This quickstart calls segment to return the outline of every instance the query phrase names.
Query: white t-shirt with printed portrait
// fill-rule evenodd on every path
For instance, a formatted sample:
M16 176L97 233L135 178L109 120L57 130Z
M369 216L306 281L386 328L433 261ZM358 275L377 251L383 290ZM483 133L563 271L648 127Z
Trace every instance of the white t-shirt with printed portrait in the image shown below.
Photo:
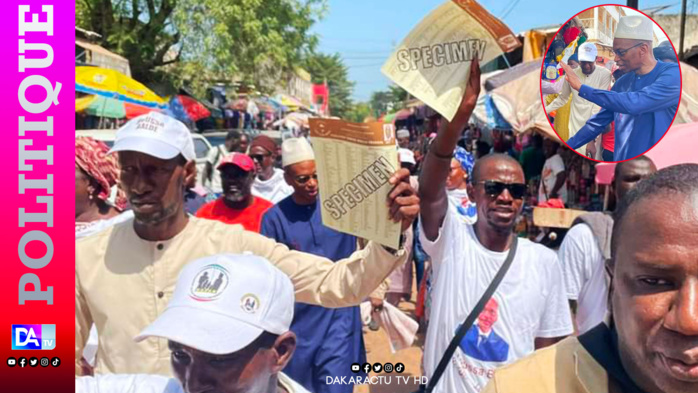
M533 352L535 338L548 338L566 336L574 333L561 269L554 251L525 239L519 239L515 258L509 270L488 305L462 340L436 388L434 393L476 393L481 391L492 377L495 369L514 362ZM478 301L505 260L508 252L493 252L481 245L474 232L474 227L459 219L456 209L451 204L437 239L432 242L427 239L422 228L419 234L425 252L431 256L434 280L431 292L431 311L424 352L424 369L427 377L431 377L457 329Z

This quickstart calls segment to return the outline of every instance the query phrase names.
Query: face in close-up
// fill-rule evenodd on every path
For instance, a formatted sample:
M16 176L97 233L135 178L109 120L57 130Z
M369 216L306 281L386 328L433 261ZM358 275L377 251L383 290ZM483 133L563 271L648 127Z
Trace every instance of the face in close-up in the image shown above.
M686 195L674 192L667 192L647 197L631 205L619 226L619 239L616 247L612 290L611 295L613 318L619 336L619 350L623 366L639 387L650 393L681 393L698 392L698 242L695 237L698 232L698 193Z
M246 172L236 165L230 164L224 166L219 170L221 178L223 193L226 201L234 203L239 203L247 199L251 194L251 187L254 180L254 172Z
M613 40L613 50L615 51L621 50L622 51L627 51L620 57L616 51L615 57L616 64L621 71L625 73L638 70L642 65L643 60L649 56L648 50L651 51L646 44L640 44L643 42L641 41L629 39L617 38Z
M307 160L290 165L285 168L285 178L288 184L292 186L294 190L294 199L297 203L308 204L314 203L317 199L318 193L318 186L316 164L314 160Z
M516 223L516 219L521 212L523 205L523 198L515 198L507 188L500 193L495 195L487 192L484 182L489 180L509 184L520 184L523 188L525 183L523 171L518 163L514 159L496 158L479 163L478 175L473 178L476 183L469 187L469 197L477 206L478 220L476 225L484 225L497 232L509 233Z
M214 355L174 342L170 341L172 371L187 393L265 393L271 390L269 385L276 382L273 377L283 369L290 359L295 348L295 335L287 333L261 346L259 341L264 341L264 335L248 346L234 353L223 355Z
M157 224L182 212L184 208L184 188L188 177L195 176L195 161L184 163L184 159L179 156L168 160L164 160L142 153L131 151L124 151L119 153L119 159L121 170L121 186L126 194L133 210L136 221L145 224Z

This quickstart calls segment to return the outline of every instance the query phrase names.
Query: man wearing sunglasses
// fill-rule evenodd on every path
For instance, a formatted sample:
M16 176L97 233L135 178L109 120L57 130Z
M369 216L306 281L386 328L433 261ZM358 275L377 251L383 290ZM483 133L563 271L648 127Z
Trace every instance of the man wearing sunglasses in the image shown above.
M276 160L278 147L275 141L271 138L265 135L258 135L252 142L249 155L254 162L257 176L252 186L252 193L256 196L266 199L275 204L291 194L294 190L284 181L284 172L273 166Z
M262 223L262 234L286 245L291 249L325 257L333 261L338 261L352 254L357 248L357 240L354 236L336 231L322 224L320 201L318 197L318 183L314 153L306 138L289 138L282 143L282 162L285 180L294 190L292 195L282 200L265 214ZM311 391L317 393L352 393L353 385L327 384L326 377L350 377L354 375L348 366L353 363L365 364L366 358L359 306L332 309L313 305L296 303L291 330L297 335L299 344L294 357L285 368L285 373ZM370 296L382 299L385 287Z
M626 74L618 79L611 90L595 89L583 83L575 73L565 64L561 63L566 73L566 80L572 89L579 91L579 96L600 106L602 110L591 118L587 122L567 143L572 149L577 149L592 141L606 130L608 124L615 120L614 161L623 161L643 154L658 142L664 135L673 121L680 99L681 79L678 65L674 63L659 62L655 59L652 48L654 23L644 15L621 16L614 36L613 49L617 66Z
M490 154L477 160L473 169L472 182L467 188L470 199L476 204L478 219L473 225L458 219L457 206L450 205L445 187L456 142L474 109L480 89L480 74L478 64L474 60L470 73L470 78L459 109L451 122L444 122L428 152L420 178L421 222L420 239L426 253L431 256L434 281L430 296L434 305L429 314L430 323L424 349L424 368L427 377L431 379L442 356L460 326L493 280L506 258L514 236L513 229L521 212L526 189L523 170L516 160L505 154ZM511 266L492 298L498 303L497 318L477 342L487 342L496 334L504 349L495 356L479 357L466 350L468 336L463 338L433 392L478 393L487 384L495 369L513 362L531 353L536 349L551 345L573 332L571 317L565 294L562 273L554 251L520 238Z

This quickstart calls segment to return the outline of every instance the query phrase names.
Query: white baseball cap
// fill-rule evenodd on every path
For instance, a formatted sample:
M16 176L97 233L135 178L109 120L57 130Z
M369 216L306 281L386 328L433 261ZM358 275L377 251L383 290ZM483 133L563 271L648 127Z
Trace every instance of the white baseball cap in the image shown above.
M282 149L282 167L284 167L301 162L315 159L314 153L312 148L308 141L305 138L301 137L299 138L291 138L284 140L281 147Z
M638 40L653 41L653 23L648 17L637 15L632 15L630 16L624 16L620 17L614 36L614 38L634 39Z
M403 129L398 130L396 134L397 136L397 138L406 138L410 137L410 134L409 130L403 128Z
M579 46L578 53L578 60L588 62L595 62L597 55L598 51L596 45L592 43L586 42Z
M179 275L172 298L161 315L135 338L138 343L149 337L160 337L215 355L234 353L248 346L264 332L280 335L289 331L293 319L294 303L294 288L289 278L266 259L251 255L219 254L195 260L184 267Z
M189 129L181 122L173 118L158 112L152 112L139 116L131 120L118 130L114 144L110 152L129 151L135 151L166 160L174 158L180 154L188 161L196 159L193 141Z
M399 148L398 151L399 158L401 163L410 163L408 164L416 165L416 161L414 155L414 154L411 150L404 148Z

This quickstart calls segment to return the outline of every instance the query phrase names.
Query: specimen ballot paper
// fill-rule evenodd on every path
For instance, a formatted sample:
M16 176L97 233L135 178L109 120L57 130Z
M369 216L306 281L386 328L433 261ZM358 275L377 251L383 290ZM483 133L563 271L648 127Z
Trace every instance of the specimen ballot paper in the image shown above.
M452 120L460 104L466 86L472 60L477 56L481 66L496 58L521 46L520 42L507 26L491 15L474 0L449 0L433 11L415 27L391 55L381 69L383 74L401 87L449 120Z
M311 139L316 161L323 224L338 231L351 234L365 239L372 240L391 248L398 249L401 229L401 224L389 220L388 194L392 187L387 181L399 167L394 126L380 122L362 123L353 123L335 119L310 118L309 122Z

